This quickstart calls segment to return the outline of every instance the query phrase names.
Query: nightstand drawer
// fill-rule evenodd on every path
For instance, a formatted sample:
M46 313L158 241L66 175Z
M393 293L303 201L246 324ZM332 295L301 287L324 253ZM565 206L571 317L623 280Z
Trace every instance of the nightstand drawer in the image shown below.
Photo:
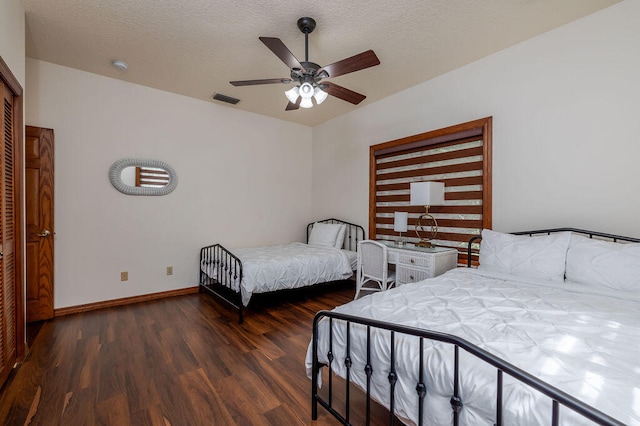
M457 266L458 251L455 249L440 247L425 248L407 244L400 247L387 243L387 263L395 265L396 272L396 282L398 286L407 283L411 283L435 277Z
M396 271L397 282L402 284L407 283L411 283L423 280L429 278L434 276L429 269L416 269L408 268L403 266L401 267L399 266Z
M407 253L399 253L399 259L398 263L411 266L428 267L432 266L433 262L433 256L415 255Z

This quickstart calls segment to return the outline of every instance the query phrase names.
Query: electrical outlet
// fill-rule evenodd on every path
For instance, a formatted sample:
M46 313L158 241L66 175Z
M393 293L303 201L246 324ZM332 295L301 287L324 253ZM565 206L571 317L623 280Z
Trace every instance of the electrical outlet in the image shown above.
M128 281L128 272L124 271L126 272L121 272L121 281Z
M173 266L168 266L166 269L166 273L168 276L173 275Z

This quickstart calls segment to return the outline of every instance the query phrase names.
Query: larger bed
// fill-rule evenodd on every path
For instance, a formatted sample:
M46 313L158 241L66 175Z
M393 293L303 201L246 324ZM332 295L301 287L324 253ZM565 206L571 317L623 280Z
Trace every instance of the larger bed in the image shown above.
M358 241L364 240L364 229L360 226L336 219L326 219L307 225L307 244L296 242L285 245L228 250L219 244L210 245L200 249L200 290L214 294L238 309L239 322L243 322L243 308L248 305L253 294L305 287L321 283L343 280L352 276L356 266L356 249Z
M480 250L480 269L458 268L438 277L361 298L332 311L319 313L314 324L314 336L307 354L307 373L312 379L312 412L315 419L318 403L345 424L349 423L350 401L338 402L320 395L322 366L329 366L324 381L330 381L334 374L346 379L346 386L357 385L371 398L389 409L391 420L395 416L407 424L524 425L557 424L640 424L640 245L607 242L581 237L576 234L605 235L586 231L573 230L572 235L566 232L532 238L483 231L483 246ZM620 240L640 242L631 238L608 236Z

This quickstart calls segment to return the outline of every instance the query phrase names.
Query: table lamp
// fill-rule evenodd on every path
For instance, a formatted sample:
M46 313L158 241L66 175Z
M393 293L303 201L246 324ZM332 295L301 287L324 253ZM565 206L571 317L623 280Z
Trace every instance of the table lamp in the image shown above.
M402 232L407 232L408 216L408 212L394 212L394 231L400 233L400 238L397 242L397 245L400 247L404 246L404 241L402 238Z
M445 186L443 182L410 182L410 205L421 205L425 206L425 213L419 216L415 228L419 241L416 245L424 247L433 247L433 244L429 241L435 239L438 229L437 220L428 212L429 206L444 205L444 188Z

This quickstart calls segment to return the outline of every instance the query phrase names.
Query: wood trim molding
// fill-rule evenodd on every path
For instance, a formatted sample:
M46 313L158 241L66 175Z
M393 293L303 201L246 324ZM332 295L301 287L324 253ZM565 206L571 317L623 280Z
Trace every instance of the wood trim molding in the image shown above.
M375 146L370 146L370 162L369 167L370 171L369 178L369 219L368 234L370 239L374 239L376 234L376 173L376 160L375 155L376 151Z
M371 146L372 151L377 155L398 151L408 150L418 146L423 146L446 142L450 140L474 136L479 136L486 123L491 121L491 117L484 118L443 128L394 140L377 144Z
M101 309L126 305L159 299L197 293L199 290L199 286L175 290L174 290L124 298L92 303L68 307L55 309L54 312L55 317L79 313Z
M19 82L1 56L0 57L0 79L7 85L14 95L18 97L22 96L23 90Z
M492 229L492 117L487 117L483 126L483 157L484 161L483 170L483 199L482 203L483 209L483 214L482 218L483 222L483 229Z

